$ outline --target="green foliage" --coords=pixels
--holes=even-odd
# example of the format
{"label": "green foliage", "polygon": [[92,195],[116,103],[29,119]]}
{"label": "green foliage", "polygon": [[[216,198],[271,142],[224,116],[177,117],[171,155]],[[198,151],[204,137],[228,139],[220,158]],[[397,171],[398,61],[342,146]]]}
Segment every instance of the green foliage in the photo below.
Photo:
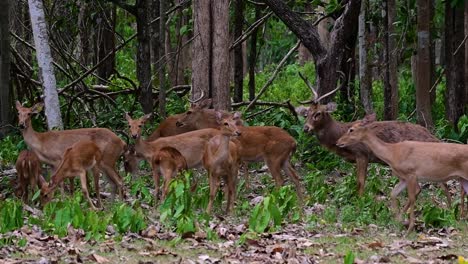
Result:
{"label": "green foliage", "polygon": [[353,264],[355,259],[355,256],[353,252],[352,251],[348,251],[345,256],[344,259],[344,264]]}
{"label": "green foliage", "polygon": [[0,141],[0,166],[12,165],[15,163],[17,158],[20,151],[26,148],[24,141],[22,140],[20,136],[14,135],[8,135]]}
{"label": "green foliage", "polygon": [[144,214],[142,208],[138,206],[138,203],[135,203],[133,207],[123,203],[121,205],[117,204],[114,210],[112,220],[115,225],[120,233],[124,233],[128,231],[134,232],[138,232],[144,229],[146,225]]}
{"label": "green foliage", "polygon": [[7,199],[0,202],[0,233],[4,233],[9,231],[14,230],[23,226],[23,209],[22,202],[18,200],[14,199]]}
{"label": "green foliage", "polygon": [[423,207],[423,219],[425,224],[432,227],[440,227],[447,226],[454,223],[455,221],[454,213],[450,211],[442,209],[442,208],[429,204],[429,205]]}

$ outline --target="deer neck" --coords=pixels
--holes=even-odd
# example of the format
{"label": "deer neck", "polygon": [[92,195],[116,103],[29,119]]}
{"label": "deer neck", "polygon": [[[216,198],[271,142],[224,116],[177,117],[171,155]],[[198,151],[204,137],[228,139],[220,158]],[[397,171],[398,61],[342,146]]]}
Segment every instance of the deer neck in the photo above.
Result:
{"label": "deer neck", "polygon": [[140,136],[136,139],[135,144],[135,152],[140,155],[145,156],[143,157],[148,158],[152,156],[152,153],[150,149],[148,141],[145,140]]}
{"label": "deer neck", "polygon": [[22,134],[25,141],[28,146],[32,149],[37,150],[41,148],[42,144],[40,139],[39,136],[40,133],[36,132],[33,128],[31,120],[28,120],[26,126],[28,127],[22,131]]}
{"label": "deer neck", "polygon": [[362,143],[364,143],[373,153],[376,156],[383,161],[391,166],[392,166],[394,159],[392,154],[394,148],[393,144],[384,142],[384,141],[379,138],[373,133],[367,133],[363,139],[362,138]]}
{"label": "deer neck", "polygon": [[341,123],[336,121],[329,116],[328,116],[325,123],[324,124],[317,132],[317,138],[319,139],[320,143],[326,146],[335,146],[339,138],[343,135],[344,135],[349,126],[348,127],[345,123]]}
{"label": "deer neck", "polygon": [[213,163],[218,163],[220,162],[228,159],[230,153],[229,148],[230,139],[230,135],[225,134],[221,134],[220,137],[220,142],[217,150],[215,155],[216,157],[215,162]]}

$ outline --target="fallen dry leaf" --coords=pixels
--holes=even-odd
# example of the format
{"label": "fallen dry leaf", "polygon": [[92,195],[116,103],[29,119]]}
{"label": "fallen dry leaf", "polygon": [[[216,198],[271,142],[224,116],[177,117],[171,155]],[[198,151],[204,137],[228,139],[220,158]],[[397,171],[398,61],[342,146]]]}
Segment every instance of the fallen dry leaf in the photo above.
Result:
{"label": "fallen dry leaf", "polygon": [[91,254],[89,257],[89,259],[96,262],[100,264],[105,263],[109,263],[109,260],[106,258],[96,254]]}

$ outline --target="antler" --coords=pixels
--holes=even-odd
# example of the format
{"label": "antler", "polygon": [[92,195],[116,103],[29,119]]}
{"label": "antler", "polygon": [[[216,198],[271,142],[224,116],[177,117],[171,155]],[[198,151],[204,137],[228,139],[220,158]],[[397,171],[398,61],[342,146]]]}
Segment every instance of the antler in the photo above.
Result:
{"label": "antler", "polygon": [[196,100],[192,100],[188,99],[189,102],[193,104],[198,102],[203,99],[203,98],[205,94],[203,90],[201,90],[201,96],[197,99]]}
{"label": "antler", "polygon": [[319,103],[320,101],[321,100],[331,95],[337,91],[344,87],[345,83],[345,81],[344,81],[346,77],[345,73],[341,71],[337,71],[340,75],[340,79],[342,79],[342,82],[340,86],[329,92],[319,97],[318,97],[317,93],[310,84],[307,79],[303,77],[299,72],[299,74],[303,79],[309,87],[313,91],[314,97],[316,99],[312,99],[307,101],[302,102],[300,101],[301,104],[315,103]]}
{"label": "antler", "polygon": [[303,76],[304,75],[300,72],[298,72],[298,73],[301,78],[310,89],[312,91],[313,97],[311,100],[305,101],[298,101],[302,104],[308,104],[314,102],[316,97],[318,97],[318,93],[317,92],[313,87],[307,78]]}

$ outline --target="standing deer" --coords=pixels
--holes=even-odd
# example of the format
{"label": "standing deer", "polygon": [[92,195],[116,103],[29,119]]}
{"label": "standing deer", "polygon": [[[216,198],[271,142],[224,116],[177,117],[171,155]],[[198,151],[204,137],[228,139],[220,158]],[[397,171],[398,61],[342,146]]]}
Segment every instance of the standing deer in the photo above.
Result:
{"label": "standing deer", "polygon": [[[339,87],[329,93],[319,97],[313,87],[308,84],[314,95],[314,99],[303,103],[312,103],[306,113],[306,122],[304,126],[304,131],[308,133],[314,132],[320,144],[331,151],[351,162],[355,162],[357,170],[357,186],[359,195],[363,195],[366,180],[368,163],[370,162],[385,163],[374,155],[370,149],[363,144],[360,143],[342,148],[336,146],[337,140],[346,133],[347,130],[358,121],[346,123],[335,121],[330,114],[336,110],[336,104],[332,102],[325,105],[320,104],[320,100],[330,95],[342,87]],[[380,122],[375,122],[372,128],[375,134],[381,139],[389,143],[394,143],[407,140],[430,142],[439,142],[439,140],[430,133],[426,128],[412,123],[396,121],[382,121]],[[440,184],[447,197],[449,208],[451,205],[451,200],[449,190],[445,184]]]}
{"label": "standing deer", "polygon": [[113,191],[112,200],[118,188],[120,196],[123,198],[122,188],[124,184],[121,177],[117,172],[115,166],[126,145],[118,136],[108,129],[104,128],[86,128],[57,131],[49,131],[41,133],[34,130],[32,126],[31,119],[32,115],[40,112],[43,107],[43,103],[39,103],[30,108],[24,107],[17,101],[16,106],[18,113],[18,117],[19,127],[22,132],[23,138],[30,149],[36,153],[40,161],[52,166],[54,172],[58,167],[65,151],[75,143],[84,140],[89,140],[94,142],[98,147],[102,154],[102,168],[103,172],[110,180],[113,185]]}
{"label": "standing deer", "polygon": [[163,147],[171,147],[180,152],[185,159],[188,169],[202,166],[202,158],[206,143],[214,136],[220,134],[219,130],[211,128],[193,131],[169,137],[162,137],[152,141],[146,141],[141,138],[141,131],[144,124],[150,118],[151,114],[148,114],[138,119],[132,119],[127,113],[125,116],[129,126],[131,137],[135,139],[135,153],[145,158],[145,159],[152,167],[152,172],[155,183],[155,201],[158,201],[159,183],[160,173],[164,173],[164,179],[169,179],[173,176],[166,175],[168,170],[160,166],[155,166],[153,161],[155,156]]}
{"label": "standing deer", "polygon": [[235,113],[233,117],[223,118],[222,113],[220,112],[216,112],[217,123],[220,128],[221,134],[212,137],[206,145],[203,157],[203,165],[208,172],[210,189],[209,203],[207,207],[207,213],[210,213],[212,208],[213,202],[220,184],[221,178],[225,181],[225,186],[224,191],[227,202],[226,209],[226,214],[228,214],[233,208],[236,196],[237,177],[239,168],[240,160],[238,153],[238,148],[236,144],[231,141],[231,137],[237,137],[241,135],[236,123],[240,117],[240,113]]}
{"label": "standing deer", "polygon": [[80,179],[83,194],[88,201],[92,209],[96,209],[89,195],[87,184],[86,172],[92,170],[94,181],[94,185],[97,197],[97,203],[98,207],[101,207],[101,202],[99,184],[99,174],[102,169],[103,156],[98,146],[93,141],[87,140],[83,140],[75,143],[69,148],[65,152],[61,161],[50,181],[50,184],[43,181],[41,185],[41,200],[43,205],[47,204],[53,197],[55,190],[64,179],[69,178],[73,179],[77,175]]}
{"label": "standing deer", "polygon": [[185,159],[180,152],[176,149],[172,147],[162,147],[153,157],[152,162],[153,166],[159,167],[162,172],[164,179],[164,185],[161,200],[164,200],[169,190],[169,185],[172,178],[180,172],[187,169],[187,163]]}
{"label": "standing deer", "polygon": [[[300,198],[303,198],[303,189],[296,171],[291,165],[290,160],[296,148],[296,141],[286,131],[278,127],[272,126],[259,126],[245,127],[239,125],[240,136],[235,139],[239,142],[239,154],[242,162],[251,162],[264,161],[268,167],[278,187],[283,185],[284,181],[281,172],[282,169],[294,184]],[[183,127],[187,125],[199,129],[206,128],[210,123],[207,121],[217,117],[212,115],[208,109],[200,109],[192,107],[187,113],[183,114],[181,119],[178,120],[178,125]]]}
{"label": "standing deer", "polygon": [[20,152],[15,165],[17,173],[17,177],[15,189],[15,193],[18,197],[22,197],[23,202],[27,203],[28,199],[29,192],[34,193],[35,188],[39,185],[39,177],[41,177],[41,164],[38,157],[33,151],[28,150],[24,150]]}
{"label": "standing deer", "polygon": [[400,180],[391,193],[391,202],[393,210],[397,213],[398,219],[401,219],[401,212],[398,212],[396,198],[400,192],[406,188],[408,189],[408,202],[403,211],[405,214],[409,207],[410,216],[409,221],[408,234],[414,227],[415,218],[414,213],[414,206],[417,196],[421,190],[418,181],[445,182],[451,179],[459,179],[465,192],[468,192],[468,146],[460,144],[431,142],[404,141],[395,143],[388,143],[384,141],[377,136],[373,127],[375,124],[371,118],[364,118],[362,122],[357,123],[350,127],[345,135],[340,138],[336,144],[340,147],[346,147],[360,142],[365,145],[380,159],[389,165],[394,173]]}

